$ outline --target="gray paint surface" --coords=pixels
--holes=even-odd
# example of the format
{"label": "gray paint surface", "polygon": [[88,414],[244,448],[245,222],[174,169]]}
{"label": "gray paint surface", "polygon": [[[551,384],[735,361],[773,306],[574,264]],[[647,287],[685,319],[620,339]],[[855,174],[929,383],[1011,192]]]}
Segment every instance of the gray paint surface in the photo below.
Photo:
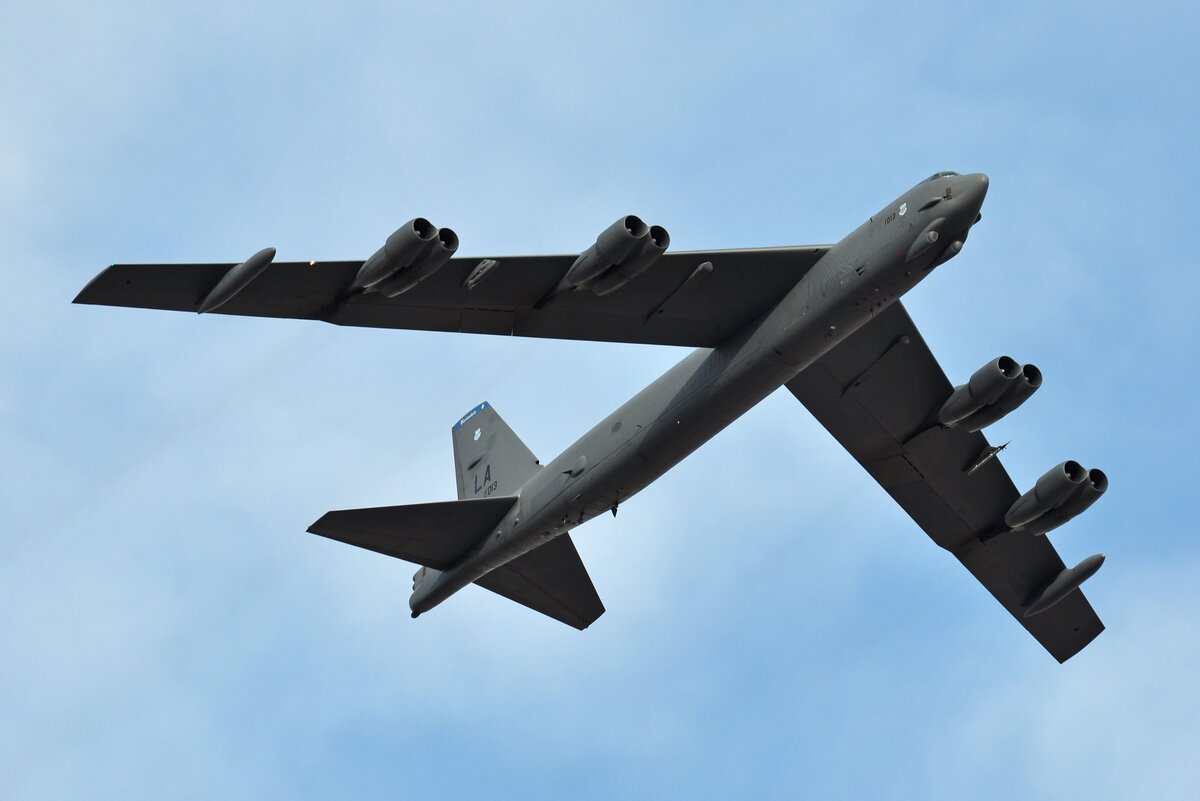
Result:
{"label": "gray paint surface", "polygon": [[[937,543],[954,554],[1057,660],[1067,660],[1104,628],[1078,589],[1038,615],[1023,614],[1065,569],[1046,537],[1002,529],[1003,515],[1019,495],[997,458],[978,464],[990,447],[982,434],[938,426],[935,415],[953,389],[897,299],[957,253],[978,217],[988,186],[987,176],[940,173],[904,193],[835,245],[667,254],[614,292],[560,291],[576,256],[459,258],[392,299],[371,291],[346,294],[363,262],[274,263],[213,313],[310,318],[339,324],[699,346],[694,351],[542,467],[486,402],[463,418],[453,432],[460,501],[441,504],[330,512],[309,530],[434,568],[418,570],[410,605],[415,618],[473,582],[581,629],[604,611],[567,532],[636,494],[776,389],[786,385]],[[76,302],[196,311],[232,265],[115,265],[94,278]],[[454,529],[438,548],[438,525]]]}

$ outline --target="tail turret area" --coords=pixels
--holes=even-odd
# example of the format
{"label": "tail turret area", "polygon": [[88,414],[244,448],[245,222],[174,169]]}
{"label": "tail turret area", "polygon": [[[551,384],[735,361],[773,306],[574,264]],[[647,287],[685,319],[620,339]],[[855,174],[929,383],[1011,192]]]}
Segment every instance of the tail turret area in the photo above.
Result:
{"label": "tail turret area", "polygon": [[536,546],[494,567],[479,559],[486,540],[518,503],[517,492],[542,468],[535,456],[486,401],[470,411],[453,426],[452,435],[459,499],[454,501],[330,511],[310,526],[310,532],[420,565],[413,577],[412,614],[414,618],[437,605],[470,581],[495,593],[576,628],[585,629],[604,612],[604,607],[568,533],[539,541]]}
{"label": "tail turret area", "polygon": [[489,404],[485,401],[462,417],[451,429],[459,500],[515,495],[518,489],[541,468],[535,456]]}

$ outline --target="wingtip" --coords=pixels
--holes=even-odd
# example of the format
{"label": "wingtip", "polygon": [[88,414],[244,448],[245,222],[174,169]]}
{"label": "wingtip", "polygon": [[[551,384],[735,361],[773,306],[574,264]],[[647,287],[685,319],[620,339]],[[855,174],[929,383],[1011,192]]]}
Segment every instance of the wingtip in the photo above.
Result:
{"label": "wingtip", "polygon": [[115,265],[110,265],[92,278],[77,294],[72,301],[73,304],[92,305],[92,301],[86,299],[89,292],[105,274],[105,273]]}

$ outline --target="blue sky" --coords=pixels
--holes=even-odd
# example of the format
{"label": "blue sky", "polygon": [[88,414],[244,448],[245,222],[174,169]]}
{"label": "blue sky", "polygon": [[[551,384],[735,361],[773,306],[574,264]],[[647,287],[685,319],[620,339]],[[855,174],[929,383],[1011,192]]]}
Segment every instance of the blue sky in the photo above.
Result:
{"label": "blue sky", "polygon": [[[1200,655],[1196,479],[1198,322],[1193,256],[1198,15],[1189,4],[1012,3],[985,11],[929,2],[805,8],[798,4],[364,4],[215,3],[86,5],[49,2],[7,11],[0,52],[0,235],[8,260],[0,303],[0,500],[7,515],[0,547],[0,798],[611,798],[616,797],[1195,798],[1200,790],[1194,669]],[[473,587],[415,623],[406,614],[412,566],[303,533],[325,510],[453,498],[449,426],[486,398],[541,457],[550,457],[682,356],[678,349],[382,331],[69,305],[79,287],[112,261],[236,261],[269,244],[285,259],[367,257],[400,222],[420,214],[459,232],[464,255],[580,251],[613,218],[631,212],[669,228],[676,249],[834,242],[914,182],[941,168],[991,174],[984,219],[963,252],[904,301],[953,380],[1003,352],[1043,368],[1047,383],[1034,400],[989,430],[1018,486],[1067,457],[1106,469],[1113,488],[1088,514],[1050,535],[1068,563],[1102,550],[1110,557],[1087,591],[1109,630],[1067,666],[1056,665],[947,553],[940,552],[789,395],[777,392],[611,518],[590,522],[575,538],[609,612],[582,634]]]}

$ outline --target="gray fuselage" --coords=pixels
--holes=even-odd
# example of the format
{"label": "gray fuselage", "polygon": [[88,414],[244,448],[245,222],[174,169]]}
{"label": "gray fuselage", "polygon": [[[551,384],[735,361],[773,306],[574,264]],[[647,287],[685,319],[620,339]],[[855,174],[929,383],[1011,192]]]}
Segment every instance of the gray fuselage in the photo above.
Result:
{"label": "gray fuselage", "polygon": [[985,174],[940,174],[910,189],[836,244],[812,268],[773,309],[715,348],[699,348],[608,416],[530,478],[517,492],[518,501],[492,532],[456,564],[416,589],[409,602],[414,616],[428,610],[485,574],[629,499],[840,342],[927,276],[933,267],[956,255],[978,215],[989,185]]}

